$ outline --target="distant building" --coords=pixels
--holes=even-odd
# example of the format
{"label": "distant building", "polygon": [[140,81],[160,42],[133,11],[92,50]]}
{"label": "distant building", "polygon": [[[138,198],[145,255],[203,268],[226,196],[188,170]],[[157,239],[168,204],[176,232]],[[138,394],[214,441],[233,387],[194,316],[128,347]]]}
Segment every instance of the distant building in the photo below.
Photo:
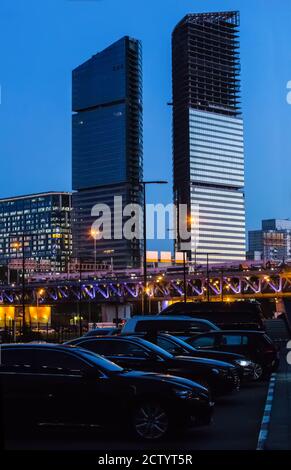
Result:
{"label": "distant building", "polygon": [[172,35],[173,112],[173,143],[174,199],[176,203],[188,204],[188,230],[191,234],[191,258],[199,263],[205,263],[208,255],[210,262],[222,262],[245,260],[245,214],[244,191],[244,137],[240,101],[239,13],[234,11],[186,15],[176,26]]}
{"label": "distant building", "polygon": [[24,242],[24,255],[27,266],[32,270],[51,270],[57,272],[65,271],[72,253],[71,218],[71,192],[46,192],[36,194],[0,199],[0,265],[17,268],[21,266],[23,255],[23,240]]}
{"label": "distant building", "polygon": [[265,261],[272,260],[286,260],[291,259],[291,220],[285,219],[271,219],[262,221],[262,229],[249,231],[249,244],[248,259],[258,259],[260,253],[260,258]]}
{"label": "distant building", "polygon": [[[95,204],[107,204],[112,210],[114,196],[123,196],[123,205],[141,203],[142,197],[138,182],[142,181],[143,173],[142,89],[142,51],[140,42],[126,36],[95,55],[73,71],[72,136],[72,173],[73,201],[74,216],[73,231],[74,257],[89,261],[96,257],[98,262],[114,262],[114,266],[123,267],[133,267],[140,266],[141,258],[142,241],[121,239],[99,239],[96,246],[90,234],[92,224],[96,218],[90,213]],[[112,227],[114,222],[111,216]]]}

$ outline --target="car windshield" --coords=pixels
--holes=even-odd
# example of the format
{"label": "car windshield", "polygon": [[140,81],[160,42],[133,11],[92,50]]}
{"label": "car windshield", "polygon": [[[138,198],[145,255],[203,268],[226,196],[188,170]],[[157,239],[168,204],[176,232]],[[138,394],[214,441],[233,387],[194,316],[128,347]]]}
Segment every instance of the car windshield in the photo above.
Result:
{"label": "car windshield", "polygon": [[173,357],[173,355],[168,352],[155,344],[150,342],[146,340],[142,340],[142,344],[146,345],[149,349],[157,354],[162,357],[166,359],[174,358]]}
{"label": "car windshield", "polygon": [[178,345],[190,352],[192,351],[190,350],[196,351],[196,348],[192,346],[185,341],[178,337],[173,337],[171,338],[173,342]]}
{"label": "car windshield", "polygon": [[114,363],[95,353],[88,350],[78,349],[78,353],[85,359],[88,360],[100,369],[101,369],[106,372],[112,373],[117,372],[122,372],[123,368]]}

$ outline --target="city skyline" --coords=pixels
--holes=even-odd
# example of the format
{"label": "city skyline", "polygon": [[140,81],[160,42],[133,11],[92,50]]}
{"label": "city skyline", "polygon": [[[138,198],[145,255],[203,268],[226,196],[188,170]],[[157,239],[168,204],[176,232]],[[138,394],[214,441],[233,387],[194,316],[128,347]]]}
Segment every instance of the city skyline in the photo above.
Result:
{"label": "city skyline", "polygon": [[[58,26],[67,13],[83,34],[72,42],[79,47],[71,47],[71,31],[64,28],[63,34],[58,28],[52,46],[53,53],[45,61],[56,69],[42,81],[40,45],[46,52],[52,38],[56,1],[46,6],[48,23],[39,45],[33,44],[30,56],[34,58],[30,72],[25,72],[18,86],[13,80],[14,65],[5,53],[1,75],[2,103],[0,108],[1,126],[5,130],[0,149],[3,156],[4,172],[9,170],[12,161],[16,162],[13,169],[15,175],[13,191],[2,181],[1,198],[47,190],[70,190],[70,128],[68,106],[70,72],[68,62],[72,68],[125,34],[137,37],[143,41],[145,68],[144,78],[145,96],[145,154],[144,158],[145,178],[152,175],[153,162],[159,154],[160,158],[155,168],[156,175],[172,182],[171,113],[165,103],[171,99],[170,48],[170,34],[176,24],[186,13],[193,12],[237,9],[241,11],[241,32],[243,72],[243,110],[245,125],[246,152],[247,229],[257,228],[262,218],[288,218],[291,195],[288,185],[288,155],[291,142],[287,132],[291,119],[291,109],[286,102],[288,75],[285,45],[288,38],[287,28],[278,27],[291,17],[291,7],[284,1],[275,9],[273,19],[269,8],[261,10],[263,3],[258,1],[250,14],[241,1],[231,2],[222,0],[218,6],[216,2],[187,2],[178,6],[169,0],[166,20],[159,29],[158,24],[162,17],[162,9],[158,4],[154,11],[153,33],[151,38],[144,23],[134,24],[134,20],[141,11],[145,14],[144,21],[148,21],[147,9],[143,1],[130,20],[125,13],[130,9],[131,1],[124,1],[124,13],[116,6],[117,15],[110,33],[106,34],[100,25],[98,13],[106,13],[112,5],[111,0],[103,2],[67,2],[66,6],[59,7]],[[13,6],[4,1],[2,8],[12,16],[17,9],[25,15],[30,13],[32,23],[40,13],[35,1],[24,8],[18,1]],[[166,188],[149,190],[148,202],[172,202],[171,184]],[[11,42],[11,52],[22,64],[17,41]],[[152,241],[148,247],[168,248],[170,244]],[[23,44],[30,44],[38,30],[36,25],[36,30],[23,39]],[[273,184],[278,194],[277,199],[269,197],[269,184]],[[23,176],[23,160],[30,163],[31,171]],[[45,173],[41,169],[42,158],[51,163]],[[264,24],[264,28],[255,31],[256,17]],[[153,47],[158,30],[160,50]],[[266,24],[269,20],[273,30],[266,35]],[[60,52],[56,54],[56,39],[60,40]],[[157,66],[157,75],[150,74],[150,68]],[[260,52],[261,66],[256,65],[258,51]],[[41,139],[50,145],[40,146]],[[61,93],[66,99],[57,101]],[[121,12],[122,26],[117,18]],[[24,53],[25,60],[33,60]],[[94,31],[94,20],[99,29]],[[16,132],[18,139],[10,138]],[[39,104],[42,91],[43,103]],[[250,50],[252,41],[256,47]],[[49,127],[49,136],[44,135]],[[23,148],[27,157],[23,159]],[[17,23],[18,15],[12,20]],[[264,47],[263,38],[268,46]]]}

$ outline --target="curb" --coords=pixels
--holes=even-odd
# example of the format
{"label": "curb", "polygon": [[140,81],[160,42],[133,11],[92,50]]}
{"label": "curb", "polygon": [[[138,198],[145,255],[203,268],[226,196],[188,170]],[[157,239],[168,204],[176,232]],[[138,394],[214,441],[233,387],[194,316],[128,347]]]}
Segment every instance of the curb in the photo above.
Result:
{"label": "curb", "polygon": [[272,408],[273,403],[274,391],[276,379],[276,373],[273,373],[270,379],[267,397],[265,406],[262,420],[258,439],[256,450],[264,450],[266,441],[268,436],[269,427],[270,419]]}

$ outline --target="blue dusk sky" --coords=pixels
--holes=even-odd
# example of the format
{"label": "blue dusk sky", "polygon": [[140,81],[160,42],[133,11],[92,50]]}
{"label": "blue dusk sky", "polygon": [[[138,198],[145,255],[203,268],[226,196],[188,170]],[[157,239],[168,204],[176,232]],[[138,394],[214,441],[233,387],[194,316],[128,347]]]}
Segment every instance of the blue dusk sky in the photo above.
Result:
{"label": "blue dusk sky", "polygon": [[[0,74],[1,94],[0,117],[0,152],[1,158],[0,197],[52,190],[71,190],[71,70],[94,54],[126,34],[142,40],[144,76],[144,171],[146,179],[155,178],[167,179],[170,185],[149,189],[148,202],[172,202],[172,190],[171,108],[166,105],[171,99],[171,32],[178,21],[187,13],[238,9],[241,14],[242,99],[245,129],[247,228],[259,228],[261,218],[291,218],[291,105],[286,104],[287,83],[291,78],[291,0],[51,0],[0,0]],[[163,242],[150,242],[150,248],[167,248],[170,244]]]}

